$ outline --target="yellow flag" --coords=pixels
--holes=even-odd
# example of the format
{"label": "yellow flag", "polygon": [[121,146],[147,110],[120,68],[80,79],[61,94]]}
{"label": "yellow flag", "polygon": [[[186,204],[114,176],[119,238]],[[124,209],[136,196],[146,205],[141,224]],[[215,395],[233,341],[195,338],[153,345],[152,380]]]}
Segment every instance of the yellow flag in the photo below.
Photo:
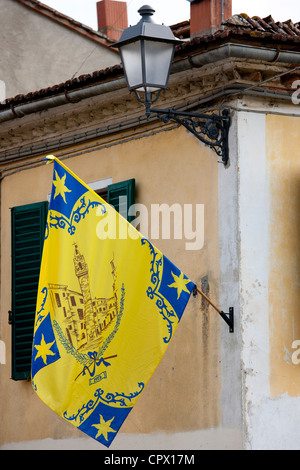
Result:
{"label": "yellow flag", "polygon": [[195,285],[130,224],[56,158],[52,157],[54,161],[53,186],[47,221],[39,284],[32,356],[32,383],[35,391],[45,404],[70,423],[101,443],[109,447],[161,360],[177,327]]}

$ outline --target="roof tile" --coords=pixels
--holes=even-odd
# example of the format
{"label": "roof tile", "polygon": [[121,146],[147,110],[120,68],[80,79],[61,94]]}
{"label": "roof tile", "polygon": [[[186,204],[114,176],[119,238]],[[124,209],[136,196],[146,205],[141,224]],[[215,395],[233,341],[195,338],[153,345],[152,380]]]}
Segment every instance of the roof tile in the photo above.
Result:
{"label": "roof tile", "polygon": [[289,39],[295,37],[300,37],[299,23],[294,23],[291,19],[284,22],[275,22],[272,16],[270,15],[262,19],[258,16],[251,17],[244,13],[238,15],[234,15],[223,23],[226,29],[237,30],[247,30],[258,31],[266,34],[267,35],[275,35],[280,34],[280,35]]}

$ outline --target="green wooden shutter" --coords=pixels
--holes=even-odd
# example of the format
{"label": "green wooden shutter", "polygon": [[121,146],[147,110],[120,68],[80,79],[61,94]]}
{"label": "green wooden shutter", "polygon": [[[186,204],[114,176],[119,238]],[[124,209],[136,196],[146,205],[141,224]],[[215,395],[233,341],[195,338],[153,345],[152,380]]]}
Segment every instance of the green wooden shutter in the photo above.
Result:
{"label": "green wooden shutter", "polygon": [[12,379],[17,380],[24,380],[30,378],[33,334],[37,294],[41,260],[45,231],[48,206],[47,202],[33,204],[12,208],[11,214],[12,230],[12,310],[11,314],[12,334]]}
{"label": "green wooden shutter", "polygon": [[[131,179],[126,181],[114,184],[108,186],[108,203],[114,206],[115,209],[126,219],[130,222],[134,221],[134,216],[129,216],[128,213],[129,208],[135,203],[135,179]],[[123,198],[126,197],[126,200]]]}

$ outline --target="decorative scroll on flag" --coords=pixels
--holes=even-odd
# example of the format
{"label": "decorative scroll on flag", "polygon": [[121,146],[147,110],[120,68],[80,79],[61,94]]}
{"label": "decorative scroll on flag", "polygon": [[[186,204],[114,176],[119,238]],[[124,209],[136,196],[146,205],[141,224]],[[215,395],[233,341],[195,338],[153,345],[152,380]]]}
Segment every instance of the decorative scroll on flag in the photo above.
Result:
{"label": "decorative scroll on flag", "polygon": [[194,286],[192,282],[130,224],[57,159],[53,157],[46,157],[54,161],[53,183],[44,244],[39,284],[32,356],[32,383],[34,389],[43,402],[67,421],[108,448],[140,396],[162,358],[179,323]]}

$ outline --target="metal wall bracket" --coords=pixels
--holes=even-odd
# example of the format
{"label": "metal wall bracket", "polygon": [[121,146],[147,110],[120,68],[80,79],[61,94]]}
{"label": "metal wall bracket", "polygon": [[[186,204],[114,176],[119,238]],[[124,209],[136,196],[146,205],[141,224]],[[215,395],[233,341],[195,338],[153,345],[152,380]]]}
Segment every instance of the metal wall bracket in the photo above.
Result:
{"label": "metal wall bracket", "polygon": [[234,333],[234,308],[229,308],[229,313],[225,313],[222,311],[221,310],[220,315],[227,324],[229,327],[229,331],[230,333]]}
{"label": "metal wall bracket", "polygon": [[228,109],[223,110],[222,115],[193,113],[180,111],[176,111],[172,109],[156,109],[146,105],[146,115],[149,119],[150,113],[155,113],[165,124],[172,120],[182,125],[194,135],[202,142],[210,147],[221,158],[222,162],[226,167],[229,157],[229,150],[228,143],[229,129],[231,121]]}

